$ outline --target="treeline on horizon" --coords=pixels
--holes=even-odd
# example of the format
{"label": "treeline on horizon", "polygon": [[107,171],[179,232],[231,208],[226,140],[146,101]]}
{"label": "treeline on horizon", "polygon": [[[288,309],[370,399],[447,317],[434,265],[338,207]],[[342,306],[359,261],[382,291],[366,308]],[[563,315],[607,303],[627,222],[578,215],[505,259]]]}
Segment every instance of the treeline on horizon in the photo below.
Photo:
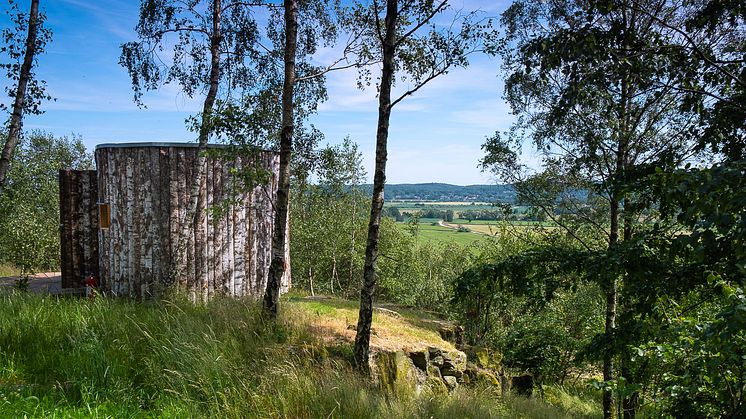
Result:
{"label": "treeline on horizon", "polygon": [[[399,200],[411,200],[453,202],[495,202],[516,204],[517,200],[516,192],[513,186],[508,184],[480,185],[470,185],[464,186],[442,183],[419,183],[417,184],[386,184],[385,189],[386,201]],[[356,187],[366,195],[372,195],[372,184],[363,184]]]}

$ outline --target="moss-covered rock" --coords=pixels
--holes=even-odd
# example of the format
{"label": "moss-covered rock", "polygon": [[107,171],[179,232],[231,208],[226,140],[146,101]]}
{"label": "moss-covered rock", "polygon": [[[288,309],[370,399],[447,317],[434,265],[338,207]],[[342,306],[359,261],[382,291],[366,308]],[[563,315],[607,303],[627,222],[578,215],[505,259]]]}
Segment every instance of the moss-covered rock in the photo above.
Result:
{"label": "moss-covered rock", "polygon": [[428,376],[426,383],[427,389],[432,393],[438,395],[443,395],[447,394],[449,390],[447,386],[442,377]]}
{"label": "moss-covered rock", "polygon": [[463,383],[473,386],[488,386],[494,388],[497,392],[501,392],[501,383],[498,375],[493,371],[488,369],[484,369],[477,365],[472,363],[468,363],[462,379]]}
{"label": "moss-covered rock", "polygon": [[443,376],[443,380],[450,391],[458,387],[458,379],[454,376],[452,376],[448,375],[450,376]]}
{"label": "moss-covered rock", "polygon": [[372,379],[381,387],[387,389],[393,392],[419,392],[422,384],[425,380],[425,376],[424,372],[418,372],[408,355],[402,351],[395,352],[378,352],[371,355],[370,366]]}
{"label": "moss-covered rock", "polygon": [[443,376],[453,376],[459,378],[462,376],[466,368],[466,354],[460,351],[453,351],[449,352],[446,352],[442,354],[444,360],[443,365],[441,368],[441,372]]}
{"label": "moss-covered rock", "polygon": [[498,372],[502,366],[502,354],[490,348],[474,346],[470,348],[467,354],[468,355],[468,359],[472,361],[481,368],[486,369],[490,369]]}
{"label": "moss-covered rock", "polygon": [[[412,392],[419,393],[425,386],[436,392],[443,390],[454,390],[464,379],[464,372],[467,366],[466,354],[460,351],[434,347],[423,350],[388,352],[376,352],[371,355],[370,365],[372,380],[381,387],[394,392]],[[474,380],[478,379],[475,371]],[[489,376],[483,379],[489,381]]]}

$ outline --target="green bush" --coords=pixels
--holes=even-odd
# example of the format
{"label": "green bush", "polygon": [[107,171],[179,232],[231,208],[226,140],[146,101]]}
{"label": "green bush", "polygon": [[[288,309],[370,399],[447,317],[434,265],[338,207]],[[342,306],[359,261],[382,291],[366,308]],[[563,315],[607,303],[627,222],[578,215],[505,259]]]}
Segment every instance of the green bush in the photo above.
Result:
{"label": "green bush", "polygon": [[379,280],[378,294],[381,299],[401,304],[444,312],[450,309],[449,303],[453,295],[453,281],[474,262],[476,253],[472,247],[466,247],[453,243],[442,243],[418,240],[400,229],[391,221],[383,220],[381,227],[381,240],[379,244],[378,274]]}
{"label": "green bush", "polygon": [[35,131],[26,135],[16,149],[8,177],[5,192],[0,198],[0,263],[6,263],[17,267],[24,274],[47,270],[56,270],[59,266],[60,251],[59,234],[59,194],[58,171],[63,168],[80,169],[90,169],[92,165],[92,158],[86,151],[80,139],[64,137],[56,138],[44,132]]}
{"label": "green bush", "polygon": [[572,371],[589,370],[588,362],[577,356],[591,343],[593,337],[603,330],[603,318],[601,314],[602,296],[598,287],[593,284],[582,284],[575,292],[561,292],[548,304],[536,310],[522,310],[523,314],[514,316],[512,324],[506,325],[505,330],[495,343],[504,355],[504,363],[509,367],[531,373],[538,382],[563,383]]}
{"label": "green bush", "polygon": [[[464,325],[467,339],[473,343],[493,348],[504,356],[503,364],[515,373],[530,373],[538,383],[562,383],[572,371],[594,372],[593,360],[583,359],[581,354],[603,330],[603,296],[597,284],[581,280],[569,273],[553,273],[552,263],[572,263],[573,252],[569,248],[554,254],[546,243],[556,243],[563,239],[560,235],[524,232],[522,237],[503,231],[497,235],[492,253],[484,256],[490,263],[477,263],[457,278],[454,289],[453,309]],[[537,255],[552,256],[539,263],[533,258]]]}

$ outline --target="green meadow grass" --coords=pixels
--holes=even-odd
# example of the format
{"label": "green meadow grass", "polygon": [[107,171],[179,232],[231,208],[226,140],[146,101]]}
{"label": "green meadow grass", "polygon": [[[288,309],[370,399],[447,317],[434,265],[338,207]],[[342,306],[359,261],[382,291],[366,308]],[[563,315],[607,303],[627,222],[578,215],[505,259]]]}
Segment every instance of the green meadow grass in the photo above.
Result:
{"label": "green meadow grass", "polygon": [[[455,229],[421,222],[419,226],[418,239],[428,241],[444,243],[455,243],[463,246],[467,246],[479,241],[490,240],[490,238],[484,235],[471,232],[459,232]],[[397,226],[404,231],[409,232],[409,226],[404,223],[397,223]]]}
{"label": "green meadow grass", "polygon": [[8,264],[0,263],[0,277],[5,277],[18,276],[20,273],[20,269],[14,266]]}
{"label": "green meadow grass", "polygon": [[544,222],[534,221],[514,220],[508,221],[486,220],[472,220],[471,222],[467,219],[457,218],[452,221],[453,224],[462,224],[468,227],[468,225],[493,225],[497,226],[504,225],[514,226],[529,227],[541,226],[546,227],[551,227],[556,225],[549,221]]}
{"label": "green meadow grass", "polygon": [[113,300],[100,297],[90,300],[33,295],[12,292],[0,294],[0,417],[57,418],[204,418],[469,418],[596,417],[598,413],[575,415],[578,403],[564,396],[562,404],[554,406],[537,399],[500,398],[492,388],[461,388],[450,394],[436,394],[425,391],[418,395],[399,392],[392,394],[372,385],[349,365],[351,347],[328,350],[310,331],[319,318],[332,314],[347,303],[336,302],[336,307],[283,301],[281,317],[277,323],[263,320],[258,304],[250,299],[217,299],[205,305],[195,305],[180,299],[148,303]]}

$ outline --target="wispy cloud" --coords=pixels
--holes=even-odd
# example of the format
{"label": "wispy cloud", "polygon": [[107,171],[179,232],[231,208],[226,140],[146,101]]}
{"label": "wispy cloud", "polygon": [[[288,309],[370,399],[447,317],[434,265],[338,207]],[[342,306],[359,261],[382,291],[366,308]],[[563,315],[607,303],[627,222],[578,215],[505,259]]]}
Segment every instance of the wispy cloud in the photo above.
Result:
{"label": "wispy cloud", "polygon": [[134,29],[134,25],[137,21],[138,8],[132,6],[140,2],[125,0],[112,0],[104,2],[81,0],[62,0],[68,7],[77,8],[90,14],[97,25],[98,30],[102,29],[110,34],[115,36],[119,41],[126,41],[134,39],[135,35]]}
{"label": "wispy cloud", "polygon": [[[45,55],[39,58],[39,77],[48,81],[50,92],[58,101],[42,105],[47,114],[27,118],[25,128],[45,128],[58,135],[81,134],[89,147],[99,142],[122,141],[191,141],[195,136],[185,128],[184,118],[199,111],[202,97],[188,99],[177,85],[167,85],[143,97],[147,110],[138,109],[133,102],[130,81],[125,70],[118,65],[119,44],[136,39],[134,28],[137,22],[139,0],[114,0],[102,2],[82,0],[60,0],[46,5],[55,38]],[[507,106],[501,100],[502,86],[498,72],[500,62],[474,55],[472,65],[465,69],[456,69],[434,81],[397,105],[391,119],[388,180],[392,182],[417,182],[440,181],[463,184],[489,182],[476,166],[483,153],[480,147],[486,136],[508,127],[511,121]],[[375,82],[380,71],[374,68],[370,87],[362,91],[357,88],[357,71],[352,70],[329,73],[327,80],[329,100],[319,106],[319,113],[311,121],[325,133],[328,141],[337,142],[349,133],[359,144],[368,174],[373,172],[378,101]],[[496,14],[507,6],[507,1],[477,0],[456,0],[453,8],[468,10],[477,6],[489,14]],[[320,48],[314,59],[318,65],[327,65],[341,56],[340,47]],[[395,97],[413,86],[401,81],[394,89]]]}

